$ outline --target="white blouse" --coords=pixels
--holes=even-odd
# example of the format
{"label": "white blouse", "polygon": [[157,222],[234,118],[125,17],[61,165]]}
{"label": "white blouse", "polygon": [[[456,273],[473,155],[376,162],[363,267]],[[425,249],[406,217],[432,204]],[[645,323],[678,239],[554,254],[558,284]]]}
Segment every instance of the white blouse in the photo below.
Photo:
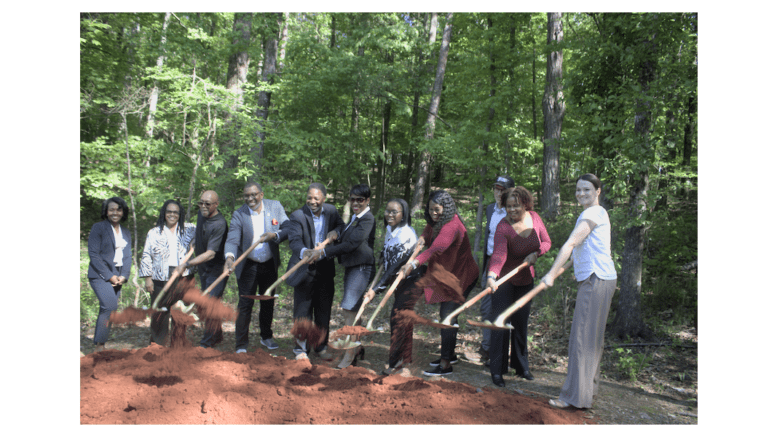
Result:
{"label": "white blouse", "polygon": [[596,224],[594,228],[579,247],[573,249],[574,272],[577,281],[582,281],[588,278],[594,272],[599,279],[606,280],[616,279],[617,275],[611,255],[610,243],[611,227],[608,214],[602,206],[596,205],[584,210],[577,219],[576,226],[582,220],[589,220]]}

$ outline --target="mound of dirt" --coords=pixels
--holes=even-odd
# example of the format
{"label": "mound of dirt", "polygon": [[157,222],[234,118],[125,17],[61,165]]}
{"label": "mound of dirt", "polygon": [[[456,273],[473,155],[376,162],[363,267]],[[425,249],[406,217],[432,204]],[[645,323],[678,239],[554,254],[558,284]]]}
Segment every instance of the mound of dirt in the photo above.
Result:
{"label": "mound of dirt", "polygon": [[571,411],[554,409],[544,400],[489,388],[476,388],[468,384],[440,379],[424,379],[397,375],[383,376],[363,367],[349,367],[343,370],[312,364],[307,360],[294,360],[273,356],[261,349],[245,354],[190,347],[168,348],[153,344],[139,350],[106,350],[80,358],[81,424],[581,424],[587,421],[582,410]]}

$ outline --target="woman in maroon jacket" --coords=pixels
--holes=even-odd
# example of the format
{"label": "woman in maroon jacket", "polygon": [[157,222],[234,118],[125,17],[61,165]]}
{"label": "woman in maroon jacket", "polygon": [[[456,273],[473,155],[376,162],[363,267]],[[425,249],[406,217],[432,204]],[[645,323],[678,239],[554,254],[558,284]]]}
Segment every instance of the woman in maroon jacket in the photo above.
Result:
{"label": "woman in maroon jacket", "polygon": [[[457,277],[466,297],[477,282],[479,274],[479,268],[473,256],[466,229],[459,216],[452,197],[446,191],[441,190],[431,192],[425,211],[426,226],[421,236],[428,248],[418,255],[416,259],[403,268],[406,276],[414,269],[428,261],[427,275],[431,274],[436,264]],[[450,299],[451,293],[444,290],[448,285],[440,283],[426,284],[422,291],[418,287],[408,290],[413,296],[411,308],[423,292],[428,303],[440,303],[440,315],[441,321],[462,304]],[[423,373],[427,376],[446,375],[452,373],[452,364],[458,361],[454,353],[458,328],[441,329],[441,358],[430,363],[435,369]],[[420,283],[429,282],[422,279]],[[452,324],[458,321],[454,318]]]}
{"label": "woman in maroon jacket", "polygon": [[[489,268],[487,283],[492,289],[491,321],[534,287],[535,270],[533,265],[538,257],[546,253],[551,247],[551,241],[541,218],[533,209],[533,199],[531,194],[525,187],[519,186],[503,191],[501,202],[505,206],[507,215],[497,226],[494,238],[494,249]],[[515,328],[511,330],[491,330],[491,345],[489,351],[491,376],[494,384],[501,387],[506,386],[502,375],[508,370],[508,352],[512,342],[511,367],[516,368],[516,374],[528,380],[534,379],[529,369],[528,360],[527,333],[531,301],[510,316],[509,321]],[[525,261],[531,266],[523,269],[496,289],[495,284],[496,278],[508,273]]]}

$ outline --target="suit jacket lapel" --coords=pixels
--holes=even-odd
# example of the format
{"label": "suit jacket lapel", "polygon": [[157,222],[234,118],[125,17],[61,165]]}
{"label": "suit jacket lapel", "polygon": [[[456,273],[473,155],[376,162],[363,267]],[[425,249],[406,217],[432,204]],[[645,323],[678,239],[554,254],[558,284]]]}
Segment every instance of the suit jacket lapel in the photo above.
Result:
{"label": "suit jacket lapel", "polygon": [[309,248],[314,248],[316,239],[315,232],[315,227],[313,221],[312,213],[306,205],[303,211],[305,216],[308,229],[307,230]]}

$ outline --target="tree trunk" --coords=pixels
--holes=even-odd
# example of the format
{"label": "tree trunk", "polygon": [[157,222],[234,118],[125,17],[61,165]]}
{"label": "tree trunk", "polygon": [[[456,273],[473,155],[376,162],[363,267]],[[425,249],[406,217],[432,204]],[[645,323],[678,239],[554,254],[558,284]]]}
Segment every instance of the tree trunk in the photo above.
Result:
{"label": "tree trunk", "polygon": [[[452,23],[453,13],[448,13],[446,25],[444,29],[443,35],[432,94],[426,128],[425,141],[428,144],[433,139],[435,126],[441,95],[442,87],[452,31]],[[428,182],[430,163],[431,165],[431,154],[427,148],[422,154],[419,165],[411,209],[411,214],[414,214],[422,208],[425,187]],[[437,22],[435,13],[433,16],[433,23]],[[436,34],[436,25],[431,25]],[[430,41],[432,33],[430,30]]]}
{"label": "tree trunk", "polygon": [[[257,140],[254,147],[250,150],[251,160],[254,164],[255,168],[253,176],[255,180],[261,180],[262,173],[264,145],[266,138],[267,122],[271,100],[271,91],[264,90],[259,92],[258,104],[256,115],[258,127],[256,136]],[[283,13],[275,13],[277,20],[278,27],[271,31],[266,43],[261,82],[267,85],[272,85],[274,81],[274,76],[276,73],[279,32],[280,27],[283,17]]]}
{"label": "tree trunk", "polygon": [[[251,39],[252,13],[236,13],[234,17],[233,28],[235,36],[232,42],[232,54],[229,58],[226,87],[234,96],[234,100],[230,110],[225,117],[225,124],[226,138],[220,144],[220,154],[226,157],[224,167],[223,174],[228,175],[237,167],[237,154],[240,146],[237,142],[240,127],[237,123],[234,115],[242,108],[244,101],[244,85],[247,81],[249,62],[248,49]],[[215,187],[226,210],[233,211],[238,203],[236,182],[231,177]]]}
{"label": "tree trunk", "polygon": [[[134,265],[139,267],[138,260],[138,237],[136,211],[132,187],[130,149],[128,137],[128,130],[127,126],[126,111],[121,111],[122,123],[122,130],[124,131],[127,171],[127,177],[128,183],[127,188],[130,199],[130,209],[132,216],[132,225],[133,229],[132,233],[135,237],[133,243],[132,255]],[[141,288],[138,284],[138,268],[135,268],[132,277],[132,283],[135,288],[134,305],[136,308],[138,304],[139,295]]]}
{"label": "tree trunk", "polygon": [[641,308],[641,286],[643,251],[645,242],[646,226],[642,224],[647,212],[647,194],[649,178],[645,162],[650,162],[651,151],[650,136],[652,109],[650,87],[655,75],[655,49],[653,37],[643,43],[648,47],[648,54],[642,63],[639,78],[641,93],[636,102],[635,133],[639,144],[635,146],[634,159],[635,166],[640,170],[635,171],[631,180],[628,217],[641,223],[626,229],[625,234],[619,297],[614,325],[615,334],[620,338],[633,337],[651,337],[650,330],[642,319]]}
{"label": "tree trunk", "polygon": [[[546,81],[545,93],[543,99],[544,133],[543,173],[542,186],[541,207],[543,218],[552,221],[558,216],[560,207],[559,178],[559,162],[562,124],[565,112],[565,105],[562,87],[562,50],[549,52],[547,60]],[[548,45],[554,45],[563,41],[562,13],[548,13],[548,28],[547,41]]]}
{"label": "tree trunk", "polygon": [[[149,99],[149,111],[146,126],[145,138],[152,138],[154,132],[155,114],[157,107],[159,95],[159,89],[155,80]],[[164,19],[161,36],[160,47],[161,52],[156,62],[157,70],[159,73],[164,65],[165,57],[166,34],[172,12],[167,12]]]}
{"label": "tree trunk", "polygon": [[[482,224],[484,196],[484,187],[486,184],[486,174],[487,166],[483,165],[480,169],[480,182],[478,185],[478,205],[476,217],[476,228],[473,245],[475,253],[480,253],[480,243],[482,235]],[[496,92],[496,75],[495,56],[492,50],[490,56],[490,90],[489,97],[492,102]],[[485,129],[486,137],[490,132],[495,114],[495,109],[492,103],[489,108],[489,113]],[[488,143],[483,141],[482,146],[483,158],[484,162],[488,162]],[[487,20],[487,25],[488,29],[493,29],[493,23],[490,16]],[[493,39],[489,38],[490,42],[489,46],[493,47]]]}

